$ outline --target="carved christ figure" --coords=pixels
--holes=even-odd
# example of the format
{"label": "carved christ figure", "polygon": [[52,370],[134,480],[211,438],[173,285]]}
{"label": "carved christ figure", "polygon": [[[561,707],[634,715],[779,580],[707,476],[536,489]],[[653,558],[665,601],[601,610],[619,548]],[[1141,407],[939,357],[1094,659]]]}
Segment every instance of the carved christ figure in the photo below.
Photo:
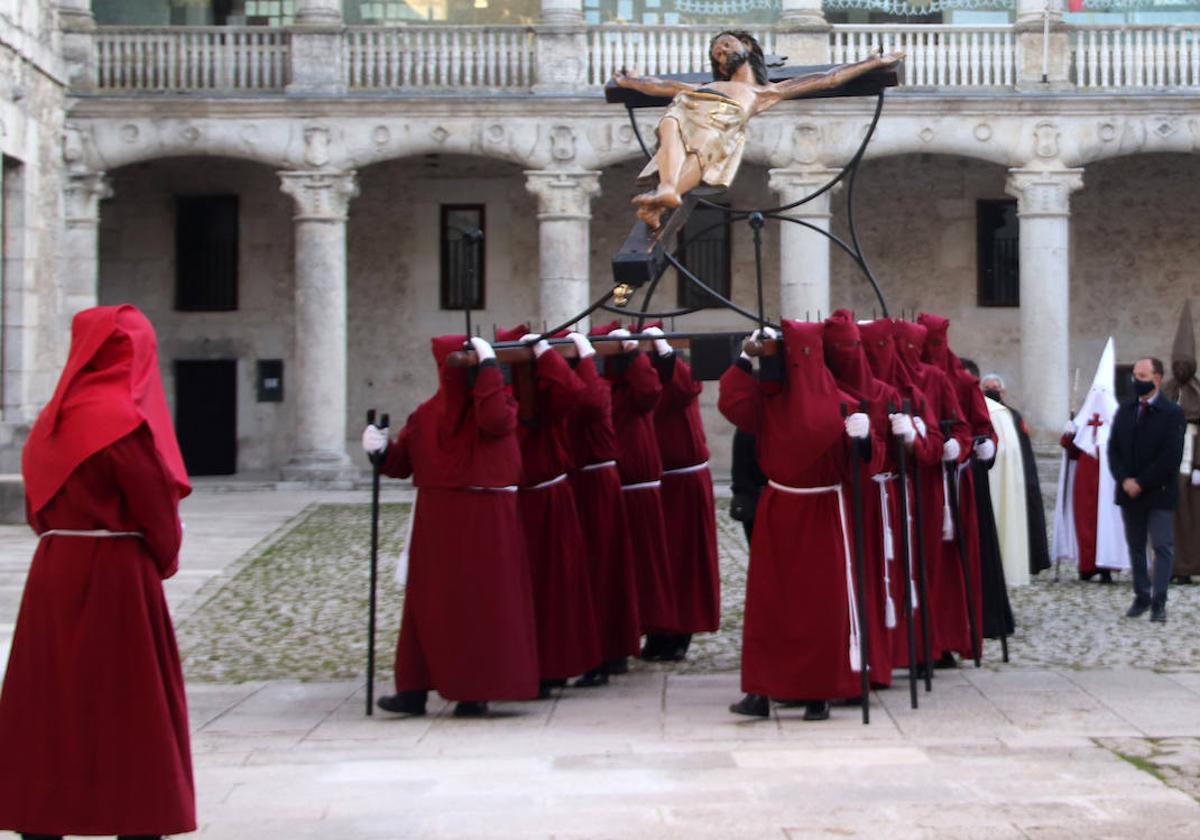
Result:
{"label": "carved christ figure", "polygon": [[716,186],[729,187],[739,166],[746,141],[746,123],[753,116],[783,101],[838,87],[868,72],[897,64],[904,57],[902,51],[883,55],[880,51],[857,63],[838,66],[827,71],[770,83],[762,50],[754,36],[742,31],[725,31],[711,39],[709,51],[714,81],[702,85],[652,77],[640,77],[622,69],[613,75],[615,84],[650,95],[675,97],[657,126],[659,148],[638,179],[658,176],[658,188],[633,197],[638,216],[653,230],[659,228],[663,214],[681,204],[682,196],[701,183]]}

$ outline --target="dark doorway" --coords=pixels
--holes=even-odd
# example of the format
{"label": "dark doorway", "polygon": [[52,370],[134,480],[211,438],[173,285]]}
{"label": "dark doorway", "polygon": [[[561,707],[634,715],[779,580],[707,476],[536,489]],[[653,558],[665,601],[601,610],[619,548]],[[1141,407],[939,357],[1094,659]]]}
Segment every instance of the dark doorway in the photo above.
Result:
{"label": "dark doorway", "polygon": [[236,472],[236,378],[237,360],[175,360],[175,423],[182,454],[189,474],[195,476],[232,474]]}

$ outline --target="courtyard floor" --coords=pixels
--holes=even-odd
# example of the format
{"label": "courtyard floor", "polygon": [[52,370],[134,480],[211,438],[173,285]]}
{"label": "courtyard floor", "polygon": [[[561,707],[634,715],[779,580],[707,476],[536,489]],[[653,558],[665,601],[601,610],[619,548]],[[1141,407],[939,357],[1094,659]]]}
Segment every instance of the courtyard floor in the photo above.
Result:
{"label": "courtyard floor", "polygon": [[[1167,626],[1120,618],[1129,600],[1128,584],[1105,586],[1043,576],[1011,595],[1020,630],[1010,641],[1013,662],[1004,666],[991,642],[984,668],[940,672],[914,712],[904,684],[874,694],[871,725],[863,727],[858,708],[836,707],[830,722],[804,723],[799,710],[778,709],[764,722],[734,717],[725,708],[739,697],[737,660],[746,554],[739,526],[720,513],[725,615],[721,632],[697,638],[690,661],[682,666],[641,665],[603,689],[561,690],[548,702],[495,704],[492,719],[459,721],[438,701],[421,720],[363,716],[367,508],[365,492],[220,491],[202,486],[182,507],[187,529],[180,574],[166,583],[187,672],[201,836],[214,838],[605,837],[783,837],[1183,838],[1200,836],[1200,588],[1174,587]],[[0,669],[4,664],[34,539],[28,529],[4,525],[0,530]],[[391,651],[403,594],[391,584],[390,559],[381,570],[377,692],[388,692]],[[394,558],[407,509],[407,493],[390,488],[384,497],[383,555]]]}

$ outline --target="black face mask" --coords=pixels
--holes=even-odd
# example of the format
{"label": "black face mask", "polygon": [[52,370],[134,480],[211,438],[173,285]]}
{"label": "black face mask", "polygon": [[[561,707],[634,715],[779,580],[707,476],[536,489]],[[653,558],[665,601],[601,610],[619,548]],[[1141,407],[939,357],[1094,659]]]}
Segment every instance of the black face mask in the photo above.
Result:
{"label": "black face mask", "polygon": [[1135,392],[1138,397],[1143,397],[1155,390],[1155,385],[1152,380],[1148,381],[1140,380],[1135,379],[1133,383]]}
{"label": "black face mask", "polygon": [[998,402],[1002,402],[1001,393],[999,390],[991,389],[985,389],[984,392],[985,396],[993,400]]}

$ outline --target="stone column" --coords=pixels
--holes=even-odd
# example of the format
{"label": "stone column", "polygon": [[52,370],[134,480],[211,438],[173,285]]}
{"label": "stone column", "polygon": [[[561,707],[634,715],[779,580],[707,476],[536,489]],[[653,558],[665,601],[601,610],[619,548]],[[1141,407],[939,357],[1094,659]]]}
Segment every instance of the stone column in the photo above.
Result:
{"label": "stone column", "polygon": [[[551,328],[587,308],[590,302],[590,287],[589,280],[591,199],[599,193],[599,171],[578,170],[574,171],[526,171],[526,188],[538,198],[540,306],[542,317]],[[579,329],[586,329],[586,320],[579,325]]]}
{"label": "stone column", "polygon": [[94,38],[95,23],[91,8],[91,0],[58,0],[57,9],[60,29],[62,33],[62,42],[61,53],[67,67],[68,82],[74,90],[89,90],[95,87],[95,57]]}
{"label": "stone column", "polygon": [[533,89],[535,93],[568,93],[580,91],[588,84],[588,47],[581,0],[542,0],[540,22],[536,30],[535,51],[535,76]]}
{"label": "stone column", "polygon": [[1022,89],[1064,89],[1069,86],[1071,59],[1070,35],[1061,26],[1065,0],[1017,0],[1016,23],[1018,46],[1018,87]]}
{"label": "stone column", "polygon": [[781,28],[776,37],[776,53],[787,56],[788,65],[802,65],[825,64],[830,62],[829,37],[830,26],[824,16],[822,0],[783,0],[779,23]]}
{"label": "stone column", "polygon": [[1025,169],[1011,169],[1005,190],[1018,199],[1019,234],[1021,343],[1020,352],[1020,394],[1025,418],[1044,441],[1056,436],[1069,414],[1070,387],[1069,294],[1070,275],[1069,222],[1070,194],[1083,186],[1082,169],[1040,171]]}
{"label": "stone column", "polygon": [[[801,320],[809,312],[814,318],[819,311],[825,317],[830,313],[830,256],[831,242],[825,237],[796,223],[780,222],[780,298],[782,317]],[[836,175],[837,170],[814,167],[795,169],[773,169],[769,171],[769,187],[777,193],[781,204],[791,203],[814,192]],[[823,230],[830,230],[830,196],[832,191],[828,191],[817,198],[791,210],[787,214],[804,220]]]}
{"label": "stone column", "polygon": [[297,0],[294,25],[291,29],[290,62],[291,78],[285,92],[295,95],[337,95],[345,92],[346,86],[343,74],[343,20],[341,0]]}
{"label": "stone column", "polygon": [[347,455],[346,425],[347,415],[347,319],[346,218],[349,201],[357,194],[354,172],[316,171],[279,172],[283,191],[295,200],[294,295],[295,314],[293,371],[288,375],[290,394],[294,394],[295,442],[293,457],[282,471],[286,480],[336,480],[350,478],[355,472]]}
{"label": "stone column", "polygon": [[105,173],[77,173],[66,175],[64,190],[64,239],[59,257],[59,274],[65,284],[65,309],[68,320],[79,311],[98,305],[98,255],[99,202],[113,194]]}

